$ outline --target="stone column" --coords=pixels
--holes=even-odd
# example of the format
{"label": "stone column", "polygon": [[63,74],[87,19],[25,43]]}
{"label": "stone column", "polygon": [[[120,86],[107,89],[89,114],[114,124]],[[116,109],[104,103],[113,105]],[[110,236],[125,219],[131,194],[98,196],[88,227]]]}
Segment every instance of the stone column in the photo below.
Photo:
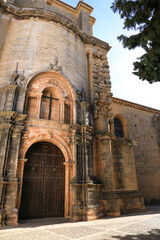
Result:
{"label": "stone column", "polygon": [[59,106],[60,110],[59,108],[60,113],[59,118],[60,118],[60,122],[64,123],[64,109],[65,99],[61,99],[60,101],[59,99]]}
{"label": "stone column", "polygon": [[4,204],[6,225],[10,226],[12,225],[13,226],[17,225],[18,217],[18,209],[16,209],[17,190],[19,182],[18,183],[17,172],[18,157],[19,151],[20,141],[21,137],[21,133],[24,127],[23,125],[23,121],[26,117],[26,115],[17,115],[15,119],[15,125],[13,131],[9,152],[7,164],[7,169],[5,178],[7,182],[6,181],[5,199]]}
{"label": "stone column", "polygon": [[0,126],[0,195],[1,203],[0,205],[2,205],[3,199],[2,201],[3,197],[3,193],[4,181],[4,174],[6,162],[5,162],[7,150],[7,145],[9,138],[9,134],[10,128],[8,125],[8,129],[1,129],[2,126]]}
{"label": "stone column", "polygon": [[5,87],[6,95],[4,106],[4,111],[13,111],[15,110],[16,102],[16,101],[17,85],[9,85]]}
{"label": "stone column", "polygon": [[26,93],[27,89],[25,88],[18,88],[17,101],[16,107],[16,111],[18,114],[22,114],[24,110],[25,98]]}
{"label": "stone column", "polygon": [[64,163],[65,167],[65,211],[64,215],[65,213],[65,218],[69,218],[71,214],[70,209],[71,211],[72,203],[72,193],[70,188],[70,184],[73,177],[72,170],[73,172],[73,162],[71,161],[66,162]]}
{"label": "stone column", "polygon": [[92,50],[92,69],[94,97],[93,106],[94,118],[95,142],[94,147],[95,145],[94,153],[95,171],[95,175],[98,181],[103,182],[102,199],[104,206],[105,210],[105,214],[112,215],[118,215],[120,214],[118,198],[116,195],[115,190],[114,175],[113,168],[112,147],[111,142],[112,144],[112,138],[113,128],[109,124],[113,117],[111,104],[112,100],[111,85],[109,71],[109,67],[106,55],[107,51],[101,48]]}
{"label": "stone column", "polygon": [[113,165],[111,147],[111,140],[109,136],[107,135],[101,136],[103,135],[96,135],[96,145],[95,153],[97,157],[96,170],[97,173],[96,174],[98,178],[104,186],[104,189],[107,191],[112,191],[114,190],[113,173]]}
{"label": "stone column", "polygon": [[110,119],[109,124],[110,122],[110,132],[113,136],[114,134],[114,119]]}
{"label": "stone column", "polygon": [[27,159],[22,159],[21,157],[18,161],[17,173],[17,177],[19,181],[18,190],[17,197],[16,208],[18,209],[20,208],[20,204],[22,191],[23,180],[24,166],[25,162],[27,162]]}
{"label": "stone column", "polygon": [[36,94],[37,98],[37,118],[38,118],[42,117],[40,116],[41,110],[41,105],[42,93],[38,94],[40,95]]}
{"label": "stone column", "polygon": [[9,140],[9,133],[11,132],[12,128],[12,117],[13,117],[15,113],[13,112],[0,112],[0,177],[2,177],[4,173],[3,170],[5,161],[7,145]]}
{"label": "stone column", "polygon": [[6,96],[5,87],[1,88],[0,89],[0,104],[1,102],[0,107],[0,111],[3,111],[4,107],[5,101]]}
{"label": "stone column", "polygon": [[90,98],[90,105],[94,104],[93,103],[93,75],[92,60],[92,46],[88,45],[86,47],[87,59],[88,75],[89,88]]}
{"label": "stone column", "polygon": [[[10,140],[12,132],[12,118],[14,117],[15,113],[16,112],[0,112],[0,200],[0,225],[4,218],[4,208],[3,210],[4,205],[5,187],[6,189],[5,180],[5,176],[7,164],[8,152],[9,152]],[[4,225],[3,222],[2,225]]]}

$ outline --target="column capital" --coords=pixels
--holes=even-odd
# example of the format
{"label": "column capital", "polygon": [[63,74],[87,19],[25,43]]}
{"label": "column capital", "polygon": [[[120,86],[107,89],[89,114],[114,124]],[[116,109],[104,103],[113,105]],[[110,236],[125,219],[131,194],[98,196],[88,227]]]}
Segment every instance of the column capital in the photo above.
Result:
{"label": "column capital", "polygon": [[97,139],[101,141],[111,141],[111,134],[109,133],[102,135],[99,134],[95,135],[95,139]]}
{"label": "column capital", "polygon": [[26,119],[27,115],[28,114],[17,114],[15,118],[16,123],[20,123],[24,121]]}
{"label": "column capital", "polygon": [[72,166],[76,163],[73,161],[66,161],[68,162],[64,162],[63,165],[68,166]]}
{"label": "column capital", "polygon": [[0,114],[0,121],[3,121],[8,122],[9,121],[10,122],[14,117],[15,119],[16,114],[17,115],[15,111],[1,111]]}
{"label": "column capital", "polygon": [[18,164],[25,164],[23,163],[27,162],[28,159],[19,158],[18,160]]}

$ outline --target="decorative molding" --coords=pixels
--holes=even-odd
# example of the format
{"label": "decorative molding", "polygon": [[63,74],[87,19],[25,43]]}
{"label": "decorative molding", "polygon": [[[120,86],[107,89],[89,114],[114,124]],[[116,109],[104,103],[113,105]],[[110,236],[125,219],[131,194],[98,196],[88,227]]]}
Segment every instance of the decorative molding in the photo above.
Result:
{"label": "decorative molding", "polygon": [[160,115],[160,110],[151,108],[149,107],[138,104],[124,100],[118,98],[112,97],[112,102],[117,104],[130,107],[136,109],[149,112],[152,113],[156,113],[154,114],[159,113]]}
{"label": "decorative molding", "polygon": [[78,26],[69,19],[66,17],[64,17],[61,15],[52,11],[52,12],[47,10],[47,9],[27,8],[23,8],[21,9],[15,6],[14,5],[4,1],[5,0],[1,0],[0,2],[0,6],[3,10],[3,12],[9,14],[11,17],[11,15],[17,19],[21,19],[38,18],[44,19],[55,22],[56,23],[60,23],[61,25],[74,33],[76,37],[78,37],[86,44],[90,44],[94,46],[98,46],[107,51],[107,53],[110,49],[111,48],[108,43],[105,42],[92,36],[87,35],[80,30]]}

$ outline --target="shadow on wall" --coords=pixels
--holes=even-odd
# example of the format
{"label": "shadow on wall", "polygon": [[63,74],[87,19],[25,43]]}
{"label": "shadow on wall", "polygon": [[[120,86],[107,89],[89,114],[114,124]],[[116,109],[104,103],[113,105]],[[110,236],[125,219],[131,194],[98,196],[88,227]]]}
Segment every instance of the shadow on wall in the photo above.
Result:
{"label": "shadow on wall", "polygon": [[160,205],[160,199],[158,199],[158,200],[153,198],[149,200],[148,199],[144,199],[145,205],[148,206],[153,206]]}
{"label": "shadow on wall", "polygon": [[[115,238],[116,240],[120,239],[118,240],[159,240],[160,238],[160,230],[158,229],[152,229],[152,230],[147,233],[149,234],[144,234],[132,235],[128,235],[121,237],[123,236],[112,236],[113,240]],[[108,239],[103,239],[106,240]]]}

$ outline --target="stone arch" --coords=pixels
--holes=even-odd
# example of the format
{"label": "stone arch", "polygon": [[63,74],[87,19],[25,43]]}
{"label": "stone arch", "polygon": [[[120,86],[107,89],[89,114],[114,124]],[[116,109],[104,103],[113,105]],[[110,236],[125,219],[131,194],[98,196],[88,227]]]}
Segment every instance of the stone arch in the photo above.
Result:
{"label": "stone arch", "polygon": [[19,160],[18,164],[17,175],[19,177],[20,185],[19,183],[19,188],[17,196],[17,207],[19,210],[20,204],[22,191],[24,167],[24,165],[27,160],[25,157],[28,150],[34,143],[41,142],[49,142],[56,146],[60,149],[64,156],[65,162],[64,161],[65,171],[65,194],[64,205],[65,203],[64,210],[64,215],[66,218],[70,217],[70,213],[72,202],[72,195],[70,187],[70,181],[73,179],[74,175],[74,167],[73,169],[74,163],[73,156],[68,144],[64,139],[57,135],[52,133],[53,132],[49,132],[46,134],[41,133],[34,136],[33,134],[26,139],[26,140],[22,142],[19,154]]}
{"label": "stone arch", "polygon": [[121,122],[123,130],[123,134],[124,138],[128,138],[128,129],[127,122],[124,116],[120,114],[116,114],[114,117],[114,120],[116,118]]}
{"label": "stone arch", "polygon": [[[69,90],[72,97],[72,99],[74,102],[76,98],[75,95],[74,91],[66,76],[65,77],[62,73],[53,71],[54,70],[49,70],[51,71],[41,71],[37,72],[29,77],[27,80],[27,89],[32,89],[30,88],[34,85],[33,84],[39,80],[37,79],[41,79],[45,77],[45,79],[48,78],[50,78],[48,79],[52,81],[50,83],[52,87],[54,85],[56,86],[58,85],[57,81],[66,86]],[[45,88],[45,84],[43,84],[42,87],[41,92]]]}
{"label": "stone arch", "polygon": [[59,147],[63,154],[65,158],[65,162],[72,161],[72,154],[70,149],[68,145],[65,141],[65,140],[54,134],[50,132],[47,133],[49,134],[37,134],[35,137],[34,135],[30,136],[26,141],[25,140],[21,146],[19,157],[23,159],[25,158],[26,153],[30,146],[37,142],[44,141],[52,143],[57,146]]}
{"label": "stone arch", "polygon": [[[75,103],[76,97],[73,89],[71,85],[65,76],[58,72],[50,71],[44,71],[31,76],[30,77],[27,81],[28,82],[27,89],[25,105],[25,110],[24,108],[25,113],[30,112],[27,110],[31,107],[35,108],[31,110],[32,115],[31,116],[28,114],[29,117],[34,118],[39,118],[40,114],[41,100],[43,92],[46,88],[51,88],[55,89],[60,93],[61,103],[60,107],[61,111],[63,109],[64,111],[64,104],[68,105],[70,108],[70,123],[75,123],[76,121],[76,107]],[[64,116],[61,115],[60,120],[60,122],[64,122]]]}

